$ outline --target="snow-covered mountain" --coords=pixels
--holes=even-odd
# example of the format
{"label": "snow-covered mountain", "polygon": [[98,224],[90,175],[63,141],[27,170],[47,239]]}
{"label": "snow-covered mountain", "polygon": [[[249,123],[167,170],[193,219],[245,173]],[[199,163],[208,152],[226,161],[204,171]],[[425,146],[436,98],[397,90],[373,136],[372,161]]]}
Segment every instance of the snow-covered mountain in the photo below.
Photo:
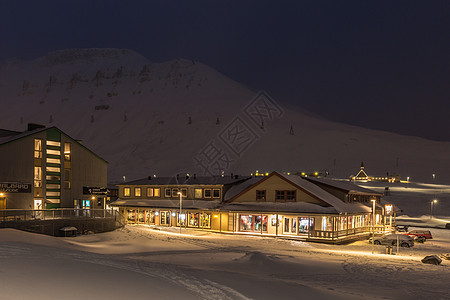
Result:
{"label": "snow-covered mountain", "polygon": [[0,128],[23,131],[30,122],[59,127],[73,137],[82,140],[84,144],[109,161],[109,181],[129,180],[155,174],[168,175],[187,173],[203,174],[202,164],[210,172],[217,173],[219,164],[227,173],[249,174],[256,171],[329,171],[333,176],[346,177],[357,172],[363,160],[369,175],[384,175],[388,172],[408,176],[413,180],[431,181],[431,174],[436,174],[436,181],[450,181],[450,143],[433,141],[330,122],[306,113],[300,108],[273,100],[232,80],[203,64],[190,60],[178,59],[162,63],[153,63],[134,51],[113,49],[71,49],[53,52],[32,61],[10,61],[0,65],[0,98],[2,109]]}

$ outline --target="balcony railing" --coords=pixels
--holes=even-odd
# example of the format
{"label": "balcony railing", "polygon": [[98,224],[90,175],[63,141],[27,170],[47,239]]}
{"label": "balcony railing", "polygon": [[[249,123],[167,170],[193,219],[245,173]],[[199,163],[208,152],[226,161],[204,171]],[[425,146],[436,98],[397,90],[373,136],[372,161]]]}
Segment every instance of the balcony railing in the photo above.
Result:
{"label": "balcony railing", "polygon": [[0,210],[0,222],[13,221],[21,221],[44,220],[58,219],[97,218],[113,218],[122,217],[118,211],[111,209],[81,209],[63,208],[58,209],[52,209],[32,210],[14,209]]}

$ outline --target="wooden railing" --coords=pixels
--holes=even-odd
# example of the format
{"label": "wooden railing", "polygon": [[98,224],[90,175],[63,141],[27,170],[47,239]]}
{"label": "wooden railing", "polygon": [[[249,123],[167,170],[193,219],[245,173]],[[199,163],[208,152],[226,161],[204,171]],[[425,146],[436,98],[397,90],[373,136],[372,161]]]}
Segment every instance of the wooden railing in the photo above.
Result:
{"label": "wooden railing", "polygon": [[[308,237],[312,238],[331,239],[335,239],[342,238],[347,236],[365,233],[371,233],[372,231],[372,227],[368,226],[370,227],[365,226],[367,227],[350,228],[345,230],[333,231],[311,230],[310,229],[309,235]],[[381,234],[386,232],[386,227],[384,226],[375,226],[375,234]]]}

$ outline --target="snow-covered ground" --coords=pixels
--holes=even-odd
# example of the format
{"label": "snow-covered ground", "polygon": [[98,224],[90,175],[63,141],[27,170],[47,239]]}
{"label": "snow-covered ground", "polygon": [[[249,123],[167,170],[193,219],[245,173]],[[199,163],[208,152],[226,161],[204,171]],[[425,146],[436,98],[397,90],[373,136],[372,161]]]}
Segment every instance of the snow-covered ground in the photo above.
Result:
{"label": "snow-covered ground", "polygon": [[386,255],[384,246],[375,246],[375,254],[371,253],[372,246],[366,241],[360,241],[345,245],[330,245],[261,237],[221,234],[190,230],[179,232],[174,228],[157,229],[146,226],[127,226],[113,232],[67,238],[58,238],[7,229],[0,230],[0,276],[1,288],[0,299],[134,299],[138,296],[142,299],[375,299],[450,299],[448,285],[450,277],[450,261],[444,260],[440,266],[422,264],[420,260],[428,254],[441,254],[450,252],[450,230],[440,229],[431,229],[435,238],[410,249],[401,249],[397,255]]}

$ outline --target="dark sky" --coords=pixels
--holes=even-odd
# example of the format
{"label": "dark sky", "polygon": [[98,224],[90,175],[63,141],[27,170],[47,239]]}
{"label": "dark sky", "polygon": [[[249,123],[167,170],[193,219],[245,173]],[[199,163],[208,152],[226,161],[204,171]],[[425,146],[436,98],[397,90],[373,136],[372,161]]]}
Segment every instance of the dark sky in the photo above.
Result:
{"label": "dark sky", "polygon": [[305,109],[329,119],[357,125],[439,140],[450,140],[450,1],[379,1],[322,1],[318,0],[304,1],[235,1],[203,0],[120,1],[68,0],[41,1],[0,0],[0,62],[14,57],[33,59],[54,50],[70,48],[104,47],[133,49],[155,62],[181,57],[200,61],[256,90],[264,89],[277,100],[298,104]]}

